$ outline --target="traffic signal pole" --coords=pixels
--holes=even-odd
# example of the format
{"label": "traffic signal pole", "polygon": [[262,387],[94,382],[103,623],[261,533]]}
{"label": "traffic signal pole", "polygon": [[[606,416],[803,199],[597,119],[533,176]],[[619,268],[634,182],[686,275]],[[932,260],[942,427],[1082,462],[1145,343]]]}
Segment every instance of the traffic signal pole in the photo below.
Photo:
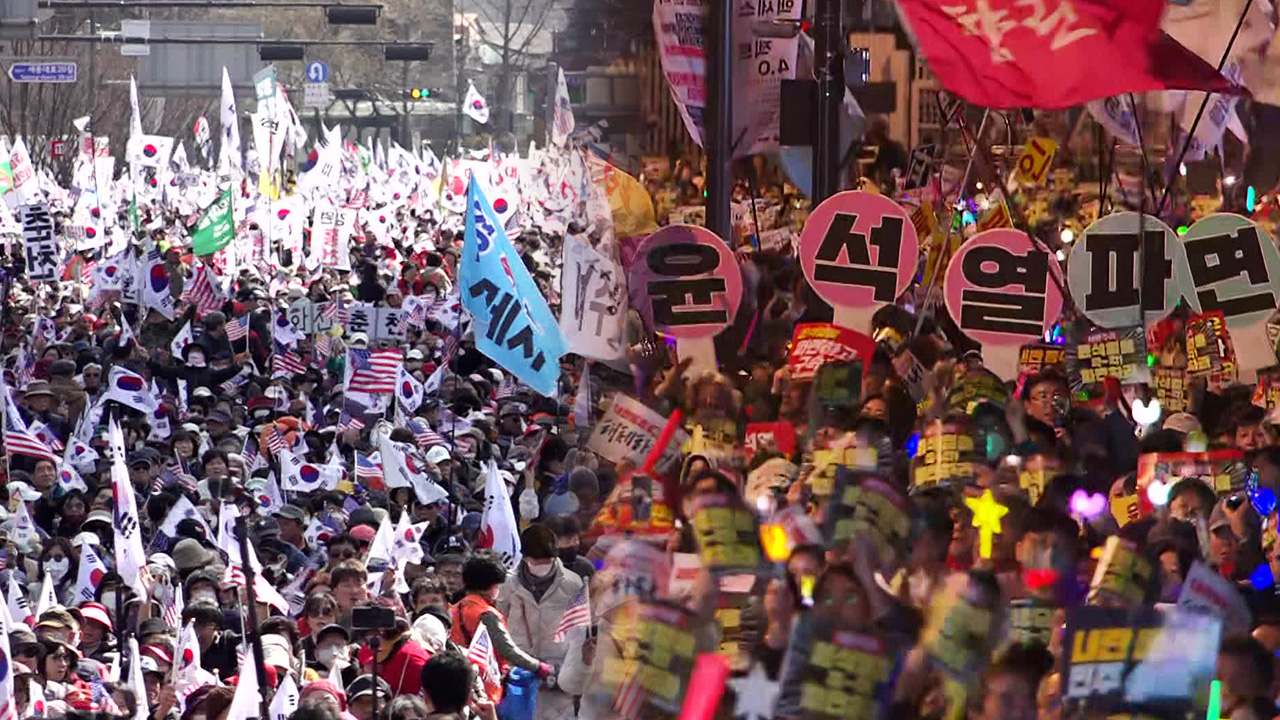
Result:
{"label": "traffic signal pole", "polygon": [[844,70],[843,65],[846,42],[843,36],[843,2],[839,0],[816,0],[814,13],[815,73],[817,84],[817,101],[814,143],[812,157],[812,202],[814,206],[839,191],[841,184],[839,176],[841,160],[839,137],[839,118],[844,91]]}
{"label": "traffic signal pole", "polygon": [[706,220],[708,229],[727,241],[732,239],[730,203],[732,186],[732,103],[731,99],[733,50],[731,34],[733,5],[731,0],[710,0],[709,32],[706,38],[705,68],[707,92],[703,130],[707,164]]}

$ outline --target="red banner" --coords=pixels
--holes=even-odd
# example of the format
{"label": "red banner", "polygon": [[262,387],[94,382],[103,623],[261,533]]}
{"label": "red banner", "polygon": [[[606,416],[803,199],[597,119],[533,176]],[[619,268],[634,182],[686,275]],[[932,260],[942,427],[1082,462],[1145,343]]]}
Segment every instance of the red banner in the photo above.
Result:
{"label": "red banner", "polygon": [[874,353],[875,343],[870,337],[862,333],[829,323],[807,323],[796,326],[789,357],[789,364],[792,380],[812,380],[820,366],[826,363],[860,359],[868,363]]}

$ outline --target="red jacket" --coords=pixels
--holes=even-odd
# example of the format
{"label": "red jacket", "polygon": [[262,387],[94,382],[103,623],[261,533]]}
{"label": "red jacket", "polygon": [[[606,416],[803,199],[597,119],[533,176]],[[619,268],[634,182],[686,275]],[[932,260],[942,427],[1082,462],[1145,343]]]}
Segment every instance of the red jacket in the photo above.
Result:
{"label": "red jacket", "polygon": [[[421,690],[421,670],[432,654],[406,634],[402,640],[397,640],[391,645],[392,651],[388,654],[380,653],[379,664],[379,676],[389,684],[393,695],[417,695]],[[359,661],[362,667],[372,664],[372,656],[367,646],[363,646],[359,653]]]}

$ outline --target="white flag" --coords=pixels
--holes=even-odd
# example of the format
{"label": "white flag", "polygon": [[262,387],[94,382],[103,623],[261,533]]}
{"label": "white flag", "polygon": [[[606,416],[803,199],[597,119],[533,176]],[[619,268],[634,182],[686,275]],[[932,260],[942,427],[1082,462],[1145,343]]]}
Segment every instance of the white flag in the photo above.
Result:
{"label": "white flag", "polygon": [[130,82],[130,137],[140,136],[144,134],[141,115],[138,90],[136,80],[131,73]]}
{"label": "white flag", "polygon": [[487,124],[490,114],[489,107],[484,97],[480,95],[473,83],[469,82],[468,89],[464,100],[463,107],[464,114],[481,124]]}
{"label": "white flag", "polygon": [[15,622],[22,622],[34,628],[36,618],[32,612],[25,592],[18,582],[15,574],[10,573],[8,588],[6,595],[8,616]]}
{"label": "white flag", "polygon": [[[103,397],[107,400],[114,400],[146,414],[150,414],[156,411],[158,404],[142,376],[132,372],[121,365],[114,365],[110,371],[108,381],[108,388]],[[124,458],[120,457],[120,462],[124,463]]]}
{"label": "white flag", "polygon": [[575,122],[564,72],[563,68],[559,68],[558,72],[556,93],[552,119],[551,134],[551,144],[555,146],[561,146],[565,144],[569,136],[575,128]]}
{"label": "white flag", "polygon": [[190,694],[203,685],[218,685],[217,679],[209,672],[202,668],[199,641],[194,628],[194,622],[186,624],[179,634],[174,655],[174,686],[179,709],[185,711],[186,701]]}
{"label": "white flag", "polygon": [[393,563],[394,529],[389,512],[381,521],[368,550],[366,560],[367,564],[378,564],[373,561],[381,561],[389,564]]}
{"label": "white flag", "polygon": [[219,158],[218,171],[219,175],[237,177],[242,173],[242,155],[238,112],[233,89],[227,70],[224,65],[221,90],[221,117],[222,137]]}
{"label": "white flag", "polygon": [[206,538],[213,539],[215,534],[203,516],[189,499],[184,495],[179,495],[178,499],[171,508],[160,527],[159,532],[170,538],[177,537],[179,522],[188,519],[198,522],[205,533]]}
{"label": "white flag", "polygon": [[237,685],[234,692],[232,701],[225,716],[229,720],[255,720],[261,717],[261,693],[253,652],[246,652],[240,666]]}
{"label": "white flag", "polygon": [[126,146],[126,157],[131,167],[136,166],[168,169],[175,141],[172,137],[156,135],[138,134],[130,137]]}
{"label": "white flag", "polygon": [[477,547],[483,549],[491,549],[501,555],[509,570],[514,570],[522,557],[518,526],[514,514],[510,498],[505,484],[499,475],[496,463],[490,459],[484,465],[485,481],[485,502],[480,527],[480,538],[477,542]]}
{"label": "white flag", "polygon": [[17,508],[10,533],[10,538],[20,550],[25,552],[30,551],[37,536],[35,525],[25,501],[19,500],[17,504]]}
{"label": "white flag", "polygon": [[59,604],[51,575],[46,571],[43,578],[37,601],[35,614],[38,619],[42,615],[47,611]]}
{"label": "white flag", "polygon": [[424,557],[424,552],[419,541],[424,528],[410,524],[408,511],[402,511],[395,529],[392,550],[393,559],[399,565],[420,563]]}
{"label": "white flag", "polygon": [[134,693],[136,700],[136,709],[132,720],[149,720],[151,714],[147,699],[147,694],[141,666],[138,642],[134,637],[130,636],[128,640],[130,657],[128,685]]}
{"label": "white flag", "polygon": [[435,396],[438,392],[444,377],[444,373],[448,366],[447,363],[442,362],[432,374],[428,377],[423,385],[423,389],[424,395],[430,395]]}
{"label": "white flag", "polygon": [[591,394],[590,363],[588,362],[584,366],[578,390],[572,410],[573,419],[578,428],[586,428],[590,426],[590,417],[592,406]]}
{"label": "white flag", "polygon": [[98,585],[108,569],[104,562],[91,545],[82,546],[73,601],[75,605],[95,600]]}
{"label": "white flag", "polygon": [[433,504],[448,497],[448,493],[426,475],[425,469],[415,455],[415,449],[405,444],[391,441],[388,433],[379,433],[379,453],[381,457],[385,485],[389,489],[401,487],[412,487],[419,504]]}
{"label": "white flag", "polygon": [[397,398],[399,405],[411,413],[417,410],[424,398],[425,392],[424,385],[413,376],[404,366],[400,364],[398,368],[397,391]]}
{"label": "white flag", "polygon": [[287,720],[298,707],[300,694],[296,683],[291,675],[286,674],[271,702],[269,709],[270,720]]}
{"label": "white flag", "polygon": [[117,571],[142,598],[148,593],[142,582],[142,571],[146,564],[146,556],[142,543],[139,516],[133,487],[130,480],[127,464],[123,434],[114,417],[110,422],[108,431],[109,445],[112,452],[112,462],[110,474],[114,490],[114,545]]}

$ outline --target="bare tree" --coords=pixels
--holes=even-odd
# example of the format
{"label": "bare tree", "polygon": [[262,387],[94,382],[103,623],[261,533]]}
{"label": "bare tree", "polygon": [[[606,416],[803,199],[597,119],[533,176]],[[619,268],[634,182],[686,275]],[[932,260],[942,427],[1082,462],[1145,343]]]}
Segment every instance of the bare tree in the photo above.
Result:
{"label": "bare tree", "polygon": [[512,130],[514,126],[514,97],[515,79],[545,61],[545,57],[537,52],[539,43],[550,43],[549,21],[556,7],[556,0],[469,0],[465,11],[475,14],[476,20],[470,29],[480,47],[486,49],[498,57],[490,90],[492,95],[490,102],[501,122],[494,125],[495,129]]}

